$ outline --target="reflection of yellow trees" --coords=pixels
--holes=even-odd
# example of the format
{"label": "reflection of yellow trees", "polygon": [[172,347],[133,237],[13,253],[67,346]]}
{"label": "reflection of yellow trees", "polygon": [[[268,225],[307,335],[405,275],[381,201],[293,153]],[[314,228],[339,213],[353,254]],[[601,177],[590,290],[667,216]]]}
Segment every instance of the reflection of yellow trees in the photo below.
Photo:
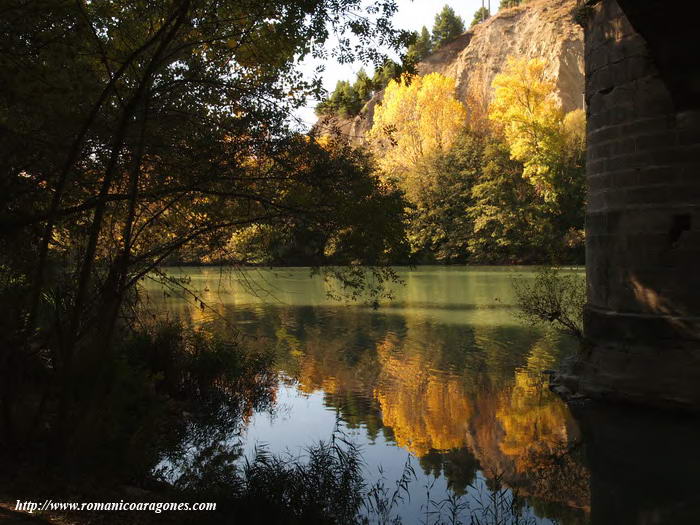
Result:
{"label": "reflection of yellow trees", "polygon": [[590,504],[589,473],[576,454],[572,454],[570,447],[578,438],[578,431],[564,402],[549,391],[541,371],[553,367],[556,360],[541,341],[533,347],[527,359],[526,366],[515,371],[514,384],[510,394],[501,395],[496,417],[504,432],[499,448],[502,453],[511,459],[516,473],[530,480],[526,485],[532,493],[552,501],[559,501],[573,507],[588,508]]}
{"label": "reflection of yellow trees", "polygon": [[503,428],[505,435],[500,446],[503,453],[514,458],[517,471],[524,472],[532,468],[531,461],[540,456],[554,453],[564,444],[568,442],[567,427],[568,410],[565,404],[547,389],[541,370],[554,367],[555,359],[541,343],[534,346],[527,360],[526,367],[516,370],[514,385],[509,396],[504,396],[497,412],[497,418]]}
{"label": "reflection of yellow trees", "polygon": [[[320,390],[330,394],[337,394],[346,389],[352,389],[348,383],[348,375],[350,374],[337,370],[331,376],[325,366],[312,356],[305,356],[302,360],[297,380],[299,381],[298,389],[305,393],[310,393]],[[346,377],[337,377],[338,372]]]}
{"label": "reflection of yellow trees", "polygon": [[434,371],[430,363],[423,354],[408,356],[403,352],[395,352],[398,342],[395,337],[389,335],[377,347],[381,370],[380,379],[375,389],[374,393],[381,406],[384,425],[392,428],[398,445],[409,450],[419,457],[425,455],[432,449],[444,450],[459,448],[465,446],[467,425],[472,409],[463,386],[463,382],[459,377]]}
{"label": "reflection of yellow trees", "polygon": [[343,354],[348,352],[342,339],[331,341],[324,339],[320,334],[308,338],[302,343],[292,336],[287,337],[296,341],[296,345],[290,345],[291,355],[295,360],[294,377],[299,383],[298,388],[305,393],[310,393],[321,390],[327,394],[340,394],[353,393],[370,398],[376,375],[376,363],[372,352],[362,352],[359,359],[349,362],[343,358]]}
{"label": "reflection of yellow trees", "polygon": [[[578,436],[566,405],[548,391],[541,370],[555,367],[560,341],[523,332],[517,326],[481,323],[464,330],[456,323],[435,322],[422,316],[376,316],[363,309],[287,308],[264,306],[242,309],[216,304],[215,287],[200,285],[197,297],[216,306],[217,315],[194,304],[181,303],[179,313],[194,324],[203,323],[209,329],[227,330],[230,323],[245,328],[252,337],[243,337],[244,345],[263,350],[275,349],[278,369],[286,377],[296,379],[299,390],[306,393],[323,391],[326,405],[335,409],[350,428],[364,428],[372,440],[380,434],[419,457],[425,471],[444,475],[459,492],[470,483],[476,470],[503,473],[504,481],[524,494],[582,509],[589,505],[588,472],[578,456],[563,453]],[[454,293],[451,281],[445,280],[438,289],[441,297],[451,297],[449,304],[458,304],[466,299]],[[416,288],[421,282],[414,277],[412,303],[429,302],[429,289]],[[437,281],[430,280],[433,291]]]}

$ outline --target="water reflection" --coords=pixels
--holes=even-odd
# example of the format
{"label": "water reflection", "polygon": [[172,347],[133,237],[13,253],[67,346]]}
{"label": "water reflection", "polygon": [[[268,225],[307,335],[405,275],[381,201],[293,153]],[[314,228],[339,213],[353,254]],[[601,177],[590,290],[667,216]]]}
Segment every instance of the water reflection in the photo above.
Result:
{"label": "water reflection", "polygon": [[[287,436],[330,409],[379,462],[393,454],[389,447],[399,447],[415,456],[425,476],[436,476],[459,495],[497,476],[527,499],[534,508],[533,517],[555,519],[562,523],[585,523],[590,503],[588,472],[581,459],[579,430],[565,404],[547,390],[542,371],[554,367],[562,357],[573,350],[572,342],[554,335],[523,328],[514,321],[509,272],[491,270],[421,269],[403,274],[407,287],[396,289],[396,300],[376,310],[362,306],[340,304],[327,300],[321,279],[309,279],[303,269],[274,274],[252,272],[243,279],[221,279],[215,269],[188,270],[197,298],[190,302],[178,296],[151,289],[150,297],[157,307],[177,314],[214,331],[240,330],[247,345],[275,351],[282,389],[294,391],[277,397],[288,399],[288,416],[266,424]],[[321,395],[323,408],[298,400]],[[213,308],[201,309],[200,300]],[[255,435],[255,420],[249,433]],[[272,294],[259,292],[266,287]]]}

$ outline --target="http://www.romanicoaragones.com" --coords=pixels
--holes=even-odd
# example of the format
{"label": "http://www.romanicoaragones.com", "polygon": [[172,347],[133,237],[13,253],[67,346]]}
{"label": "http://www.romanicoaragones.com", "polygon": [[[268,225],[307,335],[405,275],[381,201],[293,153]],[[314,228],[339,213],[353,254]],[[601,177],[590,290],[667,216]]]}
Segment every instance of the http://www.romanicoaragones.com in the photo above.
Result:
{"label": "http://www.romanicoaragones.com", "polygon": [[22,511],[30,513],[38,512],[65,511],[148,511],[156,513],[160,513],[166,511],[212,511],[216,510],[216,503],[212,502],[199,503],[179,502],[125,502],[123,499],[118,502],[59,502],[48,499],[42,502],[38,501],[21,500],[17,500],[15,507],[15,511]]}

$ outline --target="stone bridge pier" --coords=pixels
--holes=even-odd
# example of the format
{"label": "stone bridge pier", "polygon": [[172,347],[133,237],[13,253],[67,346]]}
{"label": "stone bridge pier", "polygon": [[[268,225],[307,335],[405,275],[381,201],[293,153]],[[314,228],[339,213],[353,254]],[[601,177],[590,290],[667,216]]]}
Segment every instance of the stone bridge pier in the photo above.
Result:
{"label": "stone bridge pier", "polygon": [[700,51],[700,27],[684,2],[648,0],[588,0],[578,12],[585,24],[586,72],[586,97],[588,130],[587,185],[587,257],[588,301],[585,314],[585,330],[590,343],[574,372],[575,389],[593,397],[678,408],[700,409]]}

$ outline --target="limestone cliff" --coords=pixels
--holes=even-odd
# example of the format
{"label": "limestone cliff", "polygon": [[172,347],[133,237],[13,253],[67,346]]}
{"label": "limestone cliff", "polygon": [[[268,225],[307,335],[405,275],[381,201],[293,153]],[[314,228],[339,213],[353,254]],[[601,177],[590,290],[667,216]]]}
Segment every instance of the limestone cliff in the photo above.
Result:
{"label": "limestone cliff", "polygon": [[[422,75],[437,72],[455,79],[457,83],[457,94],[459,99],[465,102],[470,95],[489,100],[492,94],[493,77],[502,70],[509,56],[541,57],[547,64],[546,73],[549,78],[556,80],[562,105],[566,111],[582,107],[584,85],[583,30],[573,21],[573,12],[577,5],[577,0],[535,0],[524,5],[499,11],[496,15],[456,38],[418,64],[418,73]],[[343,133],[355,140],[360,140],[371,127],[375,107],[384,95],[380,92],[366,104],[359,116],[349,120],[339,119],[323,123],[337,125]]]}

